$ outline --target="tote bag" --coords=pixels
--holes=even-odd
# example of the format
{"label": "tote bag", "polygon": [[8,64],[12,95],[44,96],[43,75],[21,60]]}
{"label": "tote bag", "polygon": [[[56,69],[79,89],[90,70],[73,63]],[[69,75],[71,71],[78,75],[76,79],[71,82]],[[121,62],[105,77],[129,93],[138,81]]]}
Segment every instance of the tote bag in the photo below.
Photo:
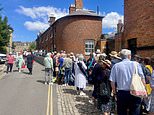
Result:
{"label": "tote bag", "polygon": [[142,98],[147,96],[147,92],[145,87],[143,83],[142,82],[141,78],[138,74],[137,65],[137,63],[133,64],[135,65],[135,70],[132,77],[132,81],[130,87],[130,94],[134,96]]}

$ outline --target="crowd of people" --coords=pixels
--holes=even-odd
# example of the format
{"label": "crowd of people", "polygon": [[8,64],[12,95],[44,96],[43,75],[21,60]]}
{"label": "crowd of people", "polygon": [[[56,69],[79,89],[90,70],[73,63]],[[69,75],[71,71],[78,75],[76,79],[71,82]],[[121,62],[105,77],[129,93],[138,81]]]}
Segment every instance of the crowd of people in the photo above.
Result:
{"label": "crowd of people", "polygon": [[[86,87],[87,82],[93,85],[94,87],[92,95],[93,99],[91,100],[96,103],[96,107],[105,114],[109,114],[117,109],[117,115],[128,115],[126,114],[134,115],[139,115],[144,112],[145,113],[153,112],[153,93],[152,89],[153,85],[153,78],[154,72],[153,74],[154,62],[154,56],[150,58],[150,57],[143,58],[138,55],[131,57],[131,51],[127,49],[123,49],[118,54],[116,51],[112,51],[108,56],[104,53],[101,53],[98,49],[95,53],[91,53],[89,58],[87,61],[82,54],[78,54],[74,55],[73,53],[66,54],[65,52],[56,53],[58,52],[48,53],[48,57],[51,59],[53,76],[56,77],[57,83],[65,86],[70,85],[75,85],[78,94],[84,96],[85,96],[84,90]],[[133,73],[135,69],[135,63],[137,63],[138,74],[139,74],[145,87],[146,87],[148,96],[143,99],[139,97],[134,96],[130,94],[130,87]],[[43,61],[45,62],[46,57]]]}
{"label": "crowd of people", "polygon": [[[147,57],[143,58],[137,54],[132,57],[131,51],[127,49],[123,49],[118,53],[113,51],[108,55],[101,53],[99,49],[95,52],[92,52],[87,60],[84,58],[83,54],[78,54],[74,55],[74,53],[67,53],[64,51],[59,52],[47,53],[43,61],[45,68],[45,84],[53,84],[54,81],[60,85],[66,86],[69,85],[74,85],[76,88],[77,94],[82,96],[86,96],[84,90],[87,84],[93,85],[93,89],[92,98],[89,102],[94,103],[98,110],[100,110],[104,115],[108,115],[116,111],[118,115],[139,115],[143,113],[150,114],[154,114],[154,55],[151,57]],[[138,74],[141,78],[144,85],[147,91],[147,96],[143,98],[134,96],[130,92],[130,87],[132,79],[135,69],[136,64]],[[33,56],[29,51],[27,58],[27,65],[30,74],[32,74]],[[7,73],[10,66],[10,71],[12,71],[12,60],[11,53],[8,57],[8,64]],[[20,73],[21,63],[23,59],[19,54],[18,62],[17,66]]]}

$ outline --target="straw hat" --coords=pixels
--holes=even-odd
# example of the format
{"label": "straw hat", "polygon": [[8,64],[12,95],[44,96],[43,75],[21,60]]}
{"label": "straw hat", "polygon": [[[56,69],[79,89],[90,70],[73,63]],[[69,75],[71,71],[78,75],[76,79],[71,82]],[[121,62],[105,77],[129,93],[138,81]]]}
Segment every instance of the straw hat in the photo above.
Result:
{"label": "straw hat", "polygon": [[109,55],[112,57],[116,58],[121,59],[118,55],[119,54],[115,51],[111,51],[111,53]]}
{"label": "straw hat", "polygon": [[111,61],[107,60],[103,61],[102,62],[109,67],[111,67]]}
{"label": "straw hat", "polygon": [[101,53],[100,49],[97,49],[96,52],[96,54],[100,54]]}

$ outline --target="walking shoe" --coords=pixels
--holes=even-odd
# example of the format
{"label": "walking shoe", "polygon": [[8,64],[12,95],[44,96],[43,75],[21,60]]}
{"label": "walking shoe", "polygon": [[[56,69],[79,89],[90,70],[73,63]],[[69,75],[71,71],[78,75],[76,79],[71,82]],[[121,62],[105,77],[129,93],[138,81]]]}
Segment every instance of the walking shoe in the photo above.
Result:
{"label": "walking shoe", "polygon": [[86,96],[86,95],[82,90],[80,93],[81,96]]}
{"label": "walking shoe", "polygon": [[78,90],[76,92],[78,96],[80,93],[80,91]]}
{"label": "walking shoe", "polygon": [[52,81],[51,83],[50,81],[49,85],[53,85]]}
{"label": "walking shoe", "polygon": [[88,101],[90,104],[94,104],[93,100],[91,99]]}

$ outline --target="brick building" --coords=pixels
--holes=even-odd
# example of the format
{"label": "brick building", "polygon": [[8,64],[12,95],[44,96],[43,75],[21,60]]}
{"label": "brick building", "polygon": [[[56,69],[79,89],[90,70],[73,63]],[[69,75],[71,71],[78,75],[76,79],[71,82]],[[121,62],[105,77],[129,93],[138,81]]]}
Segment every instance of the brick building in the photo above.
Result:
{"label": "brick building", "polygon": [[117,51],[119,48],[118,42],[120,42],[120,44],[122,44],[121,48],[129,48],[132,52],[134,54],[138,54],[144,57],[146,56],[150,56],[154,54],[154,0],[124,0],[124,31],[120,36],[122,37],[117,37],[115,46]]}
{"label": "brick building", "polygon": [[103,17],[92,11],[85,10],[81,9],[83,8],[83,5],[82,0],[75,0],[75,5],[70,5],[69,10],[69,15],[63,17],[55,21],[55,19],[54,17],[50,17],[50,27],[43,33],[39,34],[36,40],[37,48],[38,50],[43,49],[43,50],[52,51],[56,50],[57,51],[64,50],[67,52],[82,53],[86,55],[88,55],[91,51],[95,51],[96,49],[95,50],[98,41],[100,40],[102,32],[102,19]]}

